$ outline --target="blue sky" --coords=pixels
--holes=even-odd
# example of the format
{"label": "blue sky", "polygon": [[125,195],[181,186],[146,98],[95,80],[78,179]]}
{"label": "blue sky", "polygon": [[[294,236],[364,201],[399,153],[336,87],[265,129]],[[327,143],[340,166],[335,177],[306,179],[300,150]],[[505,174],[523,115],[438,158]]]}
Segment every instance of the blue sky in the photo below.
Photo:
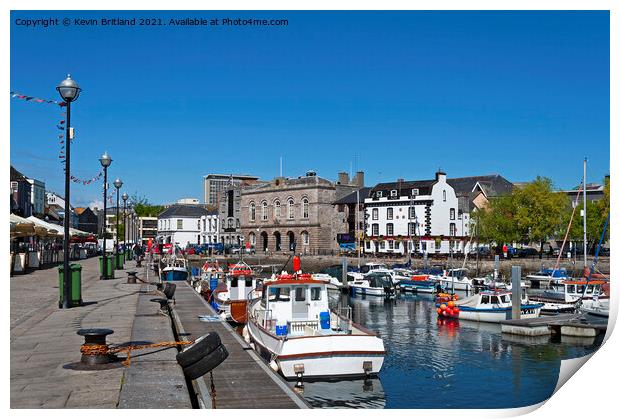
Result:
{"label": "blue sky", "polygon": [[[55,86],[70,72],[84,90],[72,112],[77,135],[72,148],[72,172],[86,179],[100,172],[98,158],[106,149],[114,159],[109,175],[123,178],[128,192],[147,196],[151,202],[166,203],[185,196],[203,199],[202,180],[207,173],[250,173],[269,180],[278,175],[280,154],[284,158],[284,176],[298,176],[311,169],[333,180],[338,171],[365,170],[368,185],[399,178],[430,179],[439,166],[451,177],[498,173],[513,181],[526,181],[538,175],[551,177],[558,187],[569,188],[580,182],[582,157],[589,156],[589,180],[600,181],[609,171],[609,14],[605,12],[190,12],[11,12],[11,90],[45,98],[56,98]],[[11,99],[11,163],[25,174],[45,181],[49,190],[64,191],[63,174],[58,155],[56,122],[60,119],[56,107]],[[241,17],[288,19],[287,27],[71,27],[27,28],[15,25],[15,18],[112,17],[210,18]],[[101,199],[101,185],[83,186],[72,184],[73,203],[80,205]]]}

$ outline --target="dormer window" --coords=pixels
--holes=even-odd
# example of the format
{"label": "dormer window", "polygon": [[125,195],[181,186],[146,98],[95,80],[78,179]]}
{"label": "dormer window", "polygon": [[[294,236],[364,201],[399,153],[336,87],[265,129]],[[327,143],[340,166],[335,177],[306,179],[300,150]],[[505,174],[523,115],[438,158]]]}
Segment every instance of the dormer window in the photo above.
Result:
{"label": "dormer window", "polygon": [[414,196],[418,196],[419,194],[419,189],[415,188],[417,189],[412,189],[411,191],[411,195]]}
{"label": "dormer window", "polygon": [[376,197],[379,198],[381,198],[383,195],[382,191],[377,191],[376,193]]}
{"label": "dormer window", "polygon": [[397,190],[391,190],[390,193],[390,197],[396,197],[397,195]]}

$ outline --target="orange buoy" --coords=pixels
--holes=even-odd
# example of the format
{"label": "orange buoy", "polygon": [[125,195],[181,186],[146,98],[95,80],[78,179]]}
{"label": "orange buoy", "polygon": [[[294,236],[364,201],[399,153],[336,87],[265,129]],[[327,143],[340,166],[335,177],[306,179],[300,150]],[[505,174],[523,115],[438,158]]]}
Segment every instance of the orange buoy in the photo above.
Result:
{"label": "orange buoy", "polygon": [[437,311],[438,315],[441,315],[442,311],[441,308],[437,308]]}
{"label": "orange buoy", "polygon": [[453,301],[449,301],[447,304],[449,308],[450,307],[451,308],[455,306],[453,305],[455,305]]}
{"label": "orange buoy", "polygon": [[445,311],[446,307],[446,304],[441,304],[440,307],[441,310],[444,311]]}

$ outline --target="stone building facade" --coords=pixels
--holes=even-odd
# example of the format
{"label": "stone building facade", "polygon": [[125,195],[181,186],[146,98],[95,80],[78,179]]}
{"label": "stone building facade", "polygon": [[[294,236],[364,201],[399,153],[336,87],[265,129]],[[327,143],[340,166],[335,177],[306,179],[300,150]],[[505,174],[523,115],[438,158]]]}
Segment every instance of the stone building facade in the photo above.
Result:
{"label": "stone building facade", "polygon": [[337,212],[333,204],[339,198],[355,190],[358,186],[358,182],[363,182],[363,176],[357,176],[350,182],[347,176],[339,175],[339,179],[336,183],[317,176],[315,172],[309,172],[304,176],[293,178],[278,177],[267,183],[242,189],[240,210],[241,230],[244,240],[258,251],[281,252],[289,253],[294,242],[297,253],[308,254],[326,254],[339,250],[335,235],[349,231],[344,215]]}

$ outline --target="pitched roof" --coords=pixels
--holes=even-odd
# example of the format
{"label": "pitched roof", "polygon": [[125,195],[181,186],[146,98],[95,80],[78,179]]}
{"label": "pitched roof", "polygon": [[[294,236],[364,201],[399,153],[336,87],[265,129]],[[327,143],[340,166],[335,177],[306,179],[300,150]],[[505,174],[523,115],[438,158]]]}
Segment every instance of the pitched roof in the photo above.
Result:
{"label": "pitched roof", "polygon": [[85,207],[78,207],[74,209],[77,215],[81,215],[86,209]]}
{"label": "pitched roof", "polygon": [[27,180],[25,176],[11,165],[10,168],[10,180],[13,181],[25,181]]}
{"label": "pitched roof", "polygon": [[381,191],[398,190],[400,195],[400,191],[406,191],[403,195],[407,197],[412,189],[418,189],[420,195],[430,195],[432,186],[436,183],[436,179],[431,180],[403,181],[380,183],[373,187],[369,194],[370,195],[377,191]]}
{"label": "pitched roof", "polygon": [[208,214],[208,212],[204,205],[198,204],[173,204],[158,215],[158,218],[183,217],[195,217],[197,218]]}
{"label": "pitched roof", "polygon": [[[334,204],[353,204],[357,203],[357,191],[355,191],[342,197],[334,202]],[[368,198],[369,194],[372,189],[371,187],[364,187],[359,189],[359,202],[362,203],[364,202],[364,199]]]}
{"label": "pitched roof", "polygon": [[487,196],[496,196],[512,192],[513,184],[498,174],[494,174],[492,175],[477,176],[456,178],[448,178],[447,183],[453,187],[458,197],[473,191],[477,184]]}

